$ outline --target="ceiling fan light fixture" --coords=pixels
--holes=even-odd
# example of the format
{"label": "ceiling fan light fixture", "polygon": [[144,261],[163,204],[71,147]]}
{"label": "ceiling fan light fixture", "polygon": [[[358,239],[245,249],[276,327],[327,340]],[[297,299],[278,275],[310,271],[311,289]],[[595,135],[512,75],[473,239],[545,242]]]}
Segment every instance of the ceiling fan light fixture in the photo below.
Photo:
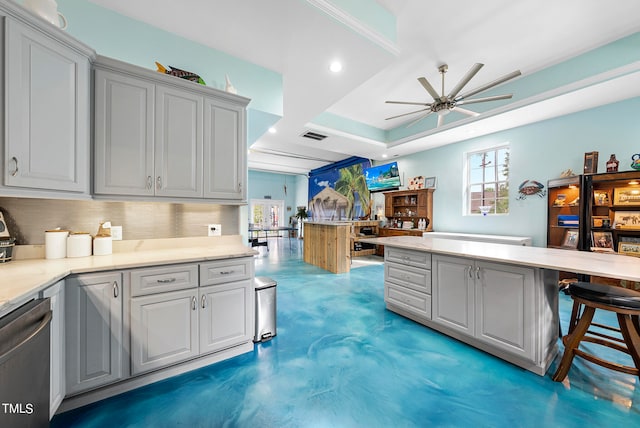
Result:
{"label": "ceiling fan light fixture", "polygon": [[333,73],[338,73],[342,71],[343,66],[341,62],[337,60],[335,60],[331,62],[329,66],[329,70]]}

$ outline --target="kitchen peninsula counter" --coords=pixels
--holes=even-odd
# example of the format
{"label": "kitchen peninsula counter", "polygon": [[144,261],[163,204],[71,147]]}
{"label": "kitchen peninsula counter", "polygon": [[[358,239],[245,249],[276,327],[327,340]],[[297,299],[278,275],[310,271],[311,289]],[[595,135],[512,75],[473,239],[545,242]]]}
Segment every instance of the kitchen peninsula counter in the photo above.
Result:
{"label": "kitchen peninsula counter", "polygon": [[405,236],[366,239],[362,242],[385,245],[384,296],[387,309],[528,370],[540,375],[545,374],[558,351],[559,311],[558,271],[563,271],[635,281],[640,280],[640,258],[619,255],[460,240]]}
{"label": "kitchen peninsula counter", "polygon": [[240,235],[228,235],[219,237],[156,239],[133,241],[113,241],[114,253],[110,255],[95,256],[49,260],[42,258],[15,260],[0,265],[0,316],[29,300],[32,296],[71,274],[105,271],[171,264],[207,261],[239,257],[249,257],[255,255],[256,251],[244,245]]}

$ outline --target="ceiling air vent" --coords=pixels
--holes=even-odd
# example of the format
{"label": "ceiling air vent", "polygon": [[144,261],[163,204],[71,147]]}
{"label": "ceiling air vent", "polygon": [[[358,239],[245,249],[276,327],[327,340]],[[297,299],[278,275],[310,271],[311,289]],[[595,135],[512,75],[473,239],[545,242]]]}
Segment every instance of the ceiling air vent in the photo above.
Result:
{"label": "ceiling air vent", "polygon": [[326,138],[327,138],[327,136],[315,132],[309,131],[305,132],[307,133],[302,134],[302,137],[309,138],[318,141],[320,141]]}

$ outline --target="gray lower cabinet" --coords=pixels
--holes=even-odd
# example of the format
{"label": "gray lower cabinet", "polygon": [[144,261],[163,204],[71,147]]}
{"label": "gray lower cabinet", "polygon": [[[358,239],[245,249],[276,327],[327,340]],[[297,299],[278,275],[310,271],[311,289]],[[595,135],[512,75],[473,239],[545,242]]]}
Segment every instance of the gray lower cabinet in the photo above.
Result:
{"label": "gray lower cabinet", "polygon": [[123,335],[122,320],[123,314],[122,273],[87,274],[72,276],[66,279],[65,300],[66,310],[65,325],[66,347],[66,393],[71,395],[99,387],[120,380],[123,376]]}
{"label": "gray lower cabinet", "polygon": [[472,337],[493,347],[528,360],[536,361],[535,346],[536,327],[534,310],[536,306],[535,285],[535,270],[531,268],[486,262],[458,257],[433,255],[433,322]]}
{"label": "gray lower cabinet", "polygon": [[[4,21],[4,87],[6,91],[4,99],[5,125],[3,180],[4,188],[32,192],[41,190],[88,196],[90,192],[90,65],[93,51],[65,36],[51,34],[51,30],[34,19],[34,23],[7,17]],[[0,15],[2,11],[10,5],[1,5]]]}
{"label": "gray lower cabinet", "polygon": [[385,247],[385,301],[388,306],[394,307],[424,319],[431,319],[432,313],[432,298],[431,257],[430,253]]}

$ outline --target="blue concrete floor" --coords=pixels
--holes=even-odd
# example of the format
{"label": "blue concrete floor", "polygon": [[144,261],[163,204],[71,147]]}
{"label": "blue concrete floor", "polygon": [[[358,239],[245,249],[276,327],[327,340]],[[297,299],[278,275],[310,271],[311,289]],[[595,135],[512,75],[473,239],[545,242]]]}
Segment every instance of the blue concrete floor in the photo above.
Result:
{"label": "blue concrete floor", "polygon": [[[552,382],[551,378],[559,358],[544,377],[533,374],[385,310],[383,298],[383,265],[374,264],[356,268],[347,274],[335,275],[301,262],[301,241],[294,240],[292,249],[283,241],[271,243],[269,253],[263,246],[256,260],[256,274],[270,276],[278,282],[278,335],[272,341],[257,345],[253,352],[132,391],[55,417],[51,427],[463,427],[623,427],[640,426],[640,391],[638,378],[607,370],[576,359],[565,383]],[[561,294],[560,302],[561,322],[565,332],[571,308],[571,299]],[[629,364],[628,356],[609,351],[607,356]]]}

